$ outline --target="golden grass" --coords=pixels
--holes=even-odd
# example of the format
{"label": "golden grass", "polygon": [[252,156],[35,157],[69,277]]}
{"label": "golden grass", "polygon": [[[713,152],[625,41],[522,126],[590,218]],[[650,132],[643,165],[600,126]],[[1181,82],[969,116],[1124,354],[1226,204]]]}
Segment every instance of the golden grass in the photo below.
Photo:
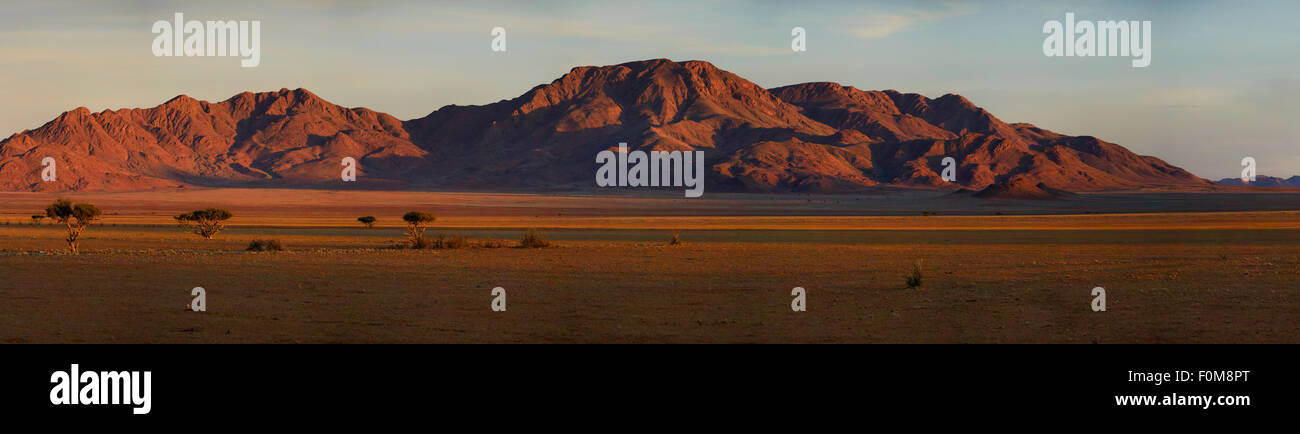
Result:
{"label": "golden grass", "polygon": [[[367,238],[312,229],[231,230],[212,241],[157,228],[91,228],[80,256],[60,254],[57,228],[0,227],[0,272],[6,286],[0,293],[0,341],[15,342],[1072,342],[1298,342],[1295,327],[1300,305],[1300,231],[1072,231],[1056,232],[1045,238],[1034,231],[959,231],[966,239],[945,231],[903,231],[893,237],[845,232],[814,239],[818,231],[788,234],[794,241],[764,241],[783,232],[692,232],[688,245],[665,247],[662,231],[636,231],[645,241],[584,238],[586,231],[547,233],[566,240],[553,249],[502,249],[410,250],[385,247],[401,240],[400,230],[355,232],[380,234]],[[288,250],[271,255],[242,252],[252,238],[283,239]],[[919,290],[905,290],[901,274],[919,259],[925,262],[925,283]],[[209,312],[201,314],[181,310],[194,286],[207,288]],[[509,290],[509,312],[490,312],[490,290],[499,285]],[[809,312],[789,311],[790,287],[807,287]],[[1092,313],[1089,290],[1097,285],[1108,289],[1108,312]]]}
{"label": "golden grass", "polygon": [[[1274,212],[1008,216],[773,216],[760,214],[789,207],[798,200],[684,202],[680,199],[403,192],[333,192],[242,190],[198,190],[179,192],[66,194],[101,205],[109,215],[82,235],[82,255],[63,255],[62,227],[28,225],[28,217],[54,195],[0,192],[0,239],[0,342],[1071,342],[1299,342],[1300,285],[1300,212]],[[404,241],[399,215],[410,209],[430,210],[440,217],[431,232],[466,238],[471,248],[442,250],[393,249]],[[225,206],[237,214],[228,230],[209,241],[174,226],[170,215],[202,206]],[[477,248],[486,245],[515,246],[527,228],[541,228],[559,247],[546,249]],[[210,311],[200,314],[182,310],[194,286],[206,288]],[[255,239],[280,239],[287,250],[268,255],[242,251]],[[924,284],[906,291],[903,275],[916,261],[924,261]],[[490,289],[499,285],[509,292],[509,311],[492,313]],[[1090,290],[1098,285],[1107,288],[1108,312],[1092,313]],[[790,288],[808,289],[808,312],[790,312]],[[664,243],[667,232],[680,230],[687,243],[670,247]],[[364,214],[379,217],[377,228],[367,230],[354,219]],[[664,212],[699,213],[716,216],[668,215]],[[311,215],[288,217],[304,209],[315,209]]]}

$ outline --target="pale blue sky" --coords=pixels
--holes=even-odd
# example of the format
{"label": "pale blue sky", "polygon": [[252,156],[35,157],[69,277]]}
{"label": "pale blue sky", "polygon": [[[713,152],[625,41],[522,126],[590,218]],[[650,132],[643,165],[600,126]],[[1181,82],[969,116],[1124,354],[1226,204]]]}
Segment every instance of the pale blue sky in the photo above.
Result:
{"label": "pale blue sky", "polygon": [[[579,65],[604,65],[651,58],[706,60],[766,87],[813,81],[834,81],[864,89],[894,89],[933,96],[958,92],[1008,122],[1028,122],[1063,133],[1093,135],[1166,160],[1208,178],[1236,177],[1242,156],[1255,156],[1261,174],[1289,176],[1300,173],[1300,35],[1294,26],[1300,2],[1104,1],[805,2],[688,0],[656,2],[606,1],[456,2],[291,2],[63,1],[3,3],[0,13],[0,136],[36,127],[71,108],[85,106],[93,110],[154,106],[180,93],[215,102],[239,92],[304,87],[339,105],[367,107],[405,119],[420,117],[445,104],[481,104],[514,97]],[[1154,49],[1150,68],[1132,68],[1127,58],[1048,58],[1041,53],[1044,21],[1063,20],[1067,11],[1083,20],[1151,20]],[[176,11],[196,20],[261,20],[262,60],[258,68],[241,68],[236,58],[153,57],[151,23],[170,19]],[[796,25],[808,29],[808,52],[790,52],[790,29]],[[507,28],[508,52],[490,52],[491,27]]]}

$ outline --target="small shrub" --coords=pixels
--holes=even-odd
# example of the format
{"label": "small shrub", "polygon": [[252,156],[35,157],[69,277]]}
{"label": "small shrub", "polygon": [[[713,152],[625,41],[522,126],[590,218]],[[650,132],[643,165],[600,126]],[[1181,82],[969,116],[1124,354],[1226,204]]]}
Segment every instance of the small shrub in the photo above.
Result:
{"label": "small shrub", "polygon": [[543,234],[533,229],[529,229],[520,241],[520,247],[525,248],[541,248],[548,247],[551,245],[549,241],[544,238]]}
{"label": "small shrub", "polygon": [[457,249],[469,247],[470,244],[467,238],[462,236],[452,236],[444,238],[440,236],[438,241],[443,244],[443,248],[453,249]]}
{"label": "small shrub", "polygon": [[911,273],[906,278],[906,284],[909,289],[914,289],[920,287],[922,284],[922,276],[921,260],[917,260],[913,265]]}
{"label": "small shrub", "polygon": [[501,241],[497,240],[485,240],[479,244],[479,247],[488,248],[501,248],[505,247],[505,243]]}
{"label": "small shrub", "polygon": [[676,230],[672,231],[670,239],[668,245],[679,245],[683,244],[680,238],[680,232]]}
{"label": "small shrub", "polygon": [[431,241],[425,241],[423,238],[419,241],[421,246],[417,248],[436,249],[457,249],[469,247],[469,242],[467,238],[462,236],[448,236],[440,233],[436,238]]}
{"label": "small shrub", "polygon": [[280,251],[285,250],[279,240],[253,240],[246,249],[248,251],[255,251],[259,252],[266,251]]}
{"label": "small shrub", "polygon": [[426,249],[431,248],[432,242],[421,237],[413,240],[408,241],[408,247],[412,249]]}

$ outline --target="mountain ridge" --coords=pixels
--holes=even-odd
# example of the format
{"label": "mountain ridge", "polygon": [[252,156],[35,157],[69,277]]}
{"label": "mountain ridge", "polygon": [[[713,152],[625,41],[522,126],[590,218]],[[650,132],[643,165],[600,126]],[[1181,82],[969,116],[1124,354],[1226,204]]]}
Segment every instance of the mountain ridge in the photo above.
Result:
{"label": "mountain ridge", "polygon": [[[1168,188],[1210,188],[1213,184],[1165,162],[1089,136],[1065,136],[1024,123],[1006,123],[957,93],[933,98],[891,90],[865,91],[831,82],[812,82],[767,89],[704,61],[654,59],[613,65],[578,67],[515,98],[482,105],[448,105],[406,122],[373,109],[340,107],[304,89],[240,93],[215,104],[181,94],[155,107],[91,112],[83,107],[67,111],[37,129],[27,130],[0,141],[0,190],[39,191],[126,190],[195,186],[269,186],[337,188],[342,157],[358,159],[360,185],[400,188],[539,189],[593,189],[594,155],[626,141],[633,150],[704,151],[707,159],[706,191],[801,192],[853,192],[885,186],[983,191],[986,198],[1060,197],[1066,192]],[[58,163],[58,181],[42,183],[40,160],[52,156]],[[943,157],[955,158],[957,181],[945,182],[940,175]]]}

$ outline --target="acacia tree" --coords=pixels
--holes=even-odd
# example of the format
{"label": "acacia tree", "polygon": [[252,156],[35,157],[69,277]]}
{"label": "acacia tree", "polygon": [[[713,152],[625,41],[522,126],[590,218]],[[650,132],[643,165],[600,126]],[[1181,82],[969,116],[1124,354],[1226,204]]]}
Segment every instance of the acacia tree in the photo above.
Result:
{"label": "acacia tree", "polygon": [[74,204],[67,200],[59,199],[45,209],[46,216],[66,226],[68,231],[66,239],[70,252],[74,254],[79,254],[77,240],[80,234],[93,222],[100,217],[102,211],[92,204],[84,203]]}
{"label": "acacia tree", "polygon": [[435,216],[429,213],[414,211],[410,211],[403,215],[403,219],[408,225],[406,232],[412,248],[417,248],[423,245],[423,234],[426,229],[425,225],[436,220]]}
{"label": "acacia tree", "polygon": [[372,228],[377,220],[374,216],[364,216],[357,218],[357,221],[361,222],[368,228]]}
{"label": "acacia tree", "polygon": [[208,239],[212,239],[216,234],[225,228],[224,221],[230,219],[234,215],[229,211],[224,209],[214,208],[201,209],[175,216],[174,218],[179,224]]}

